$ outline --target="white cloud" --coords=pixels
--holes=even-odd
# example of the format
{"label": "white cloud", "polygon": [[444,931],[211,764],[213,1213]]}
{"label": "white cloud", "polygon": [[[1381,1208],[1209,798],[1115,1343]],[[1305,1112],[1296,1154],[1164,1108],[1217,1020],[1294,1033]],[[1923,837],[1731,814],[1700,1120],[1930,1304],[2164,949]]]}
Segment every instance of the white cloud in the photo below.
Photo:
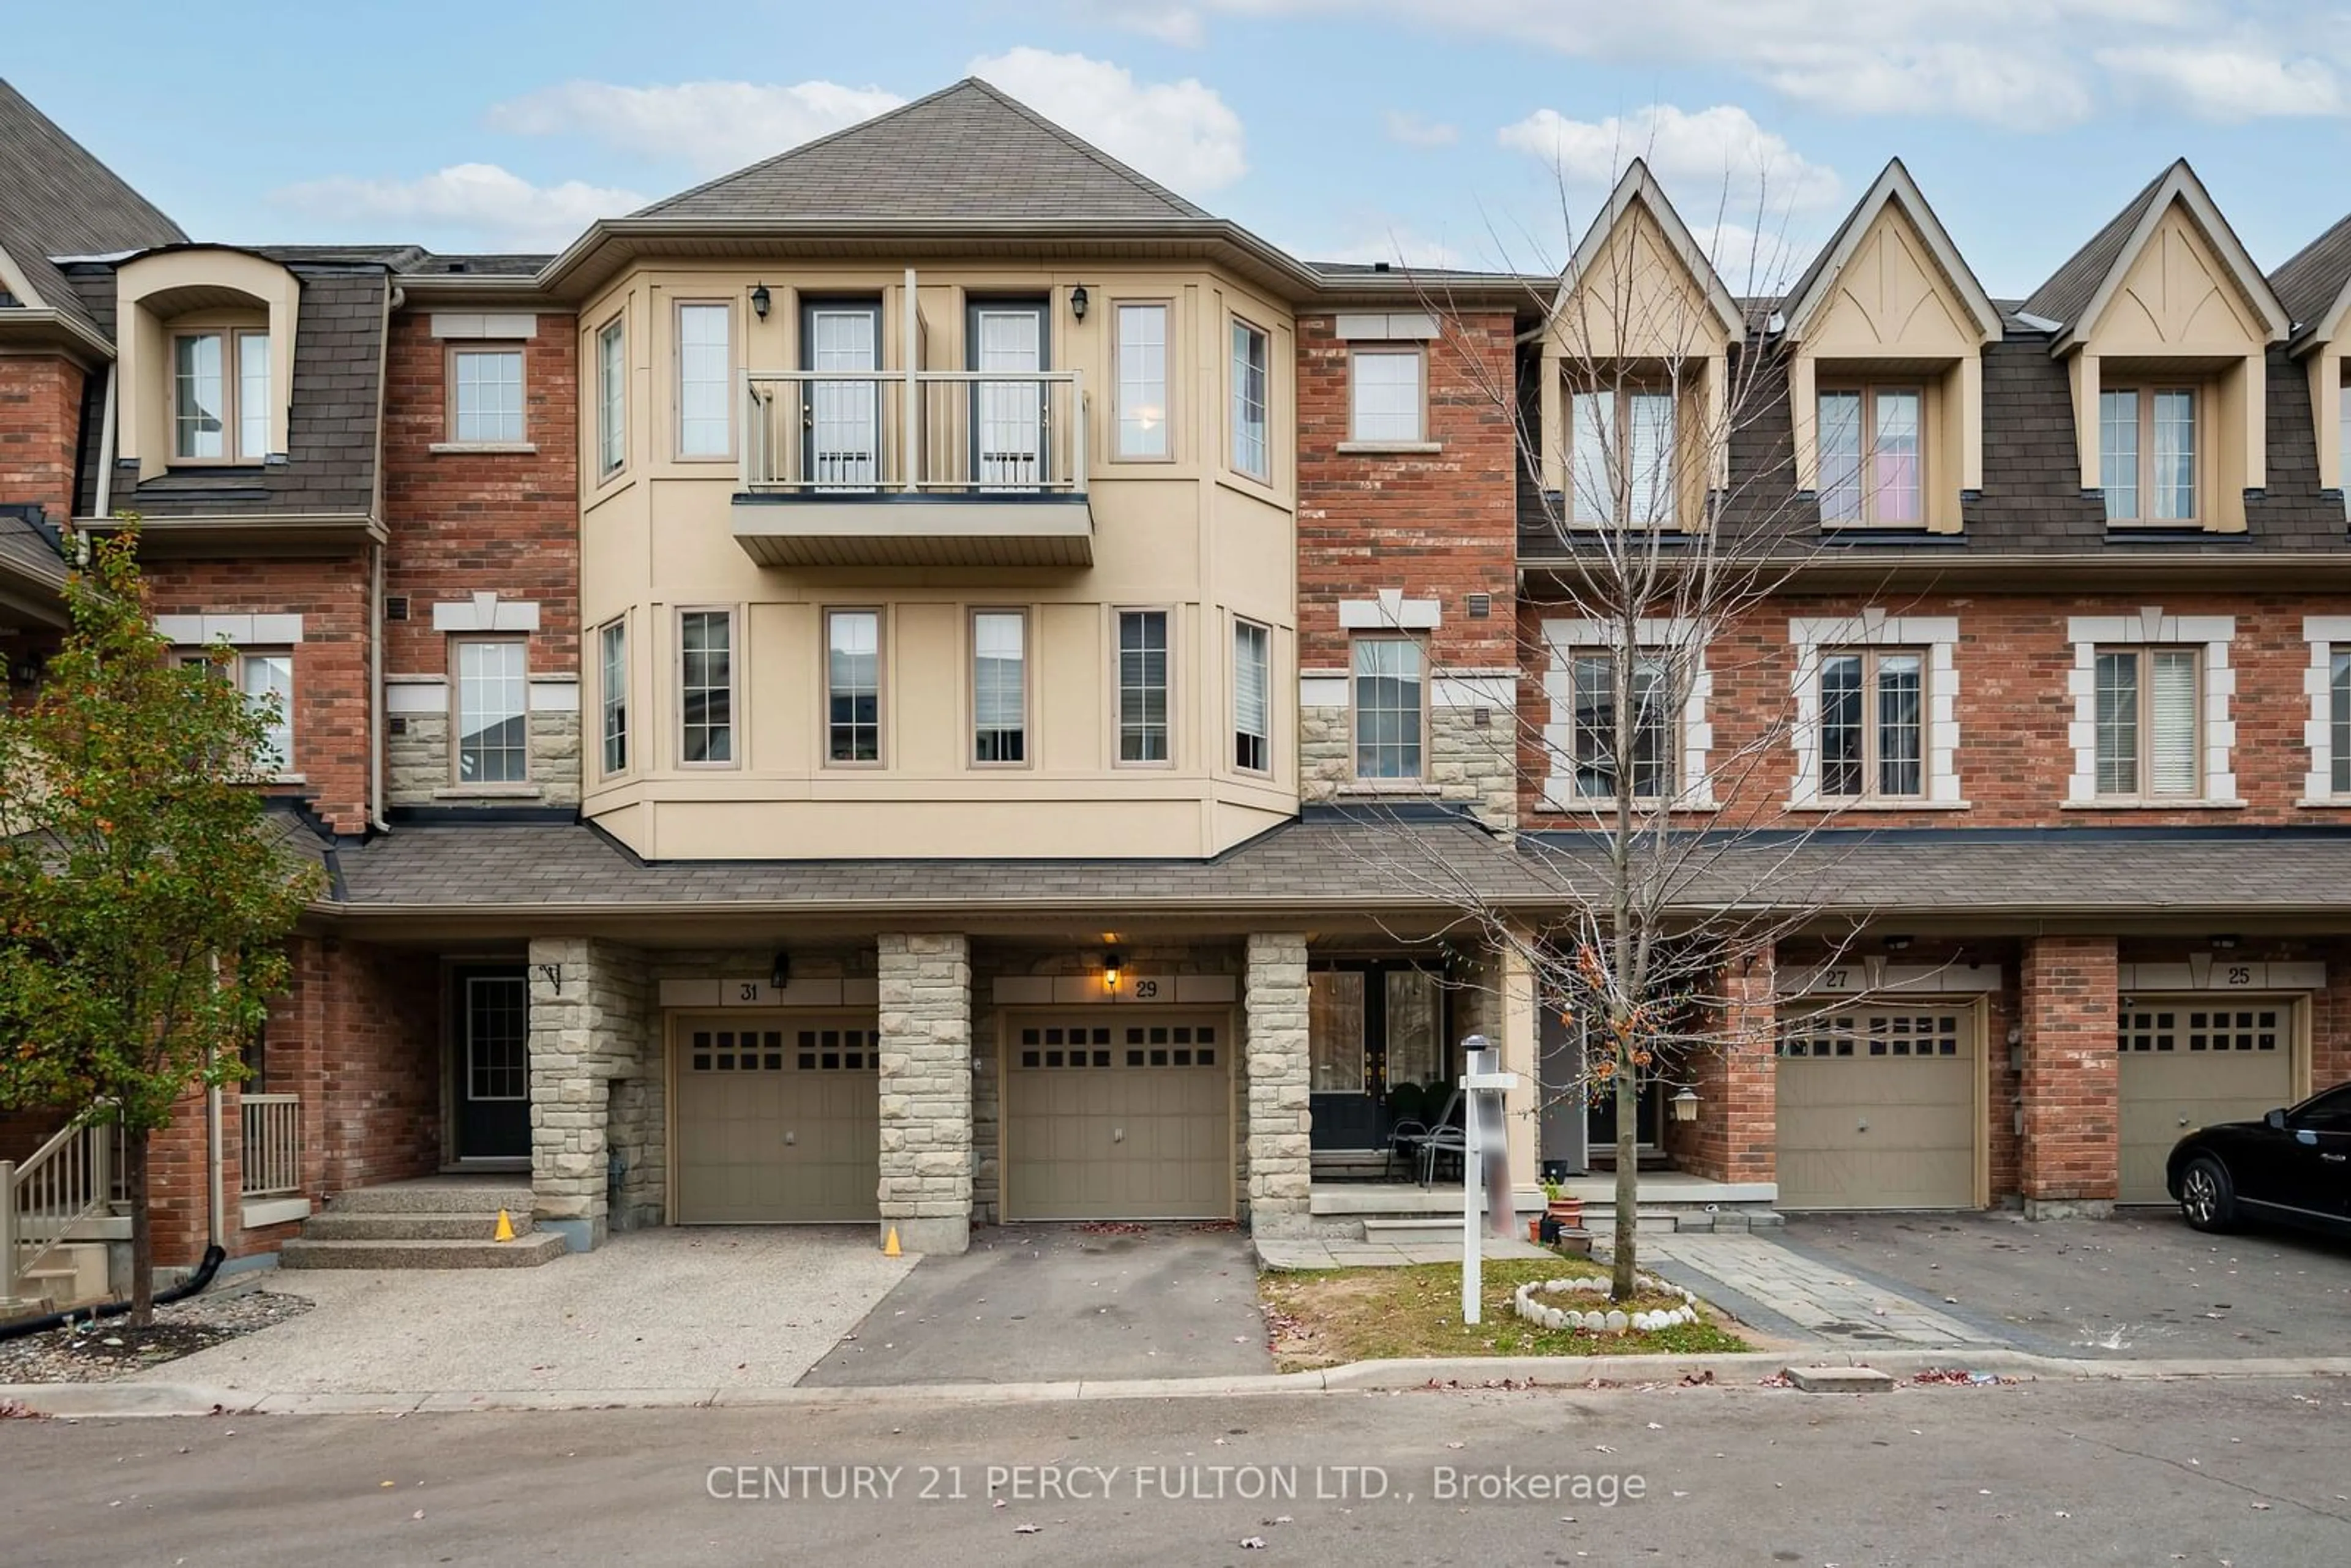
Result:
{"label": "white cloud", "polygon": [[1074,9],[1092,19],[1178,47],[1197,47],[1205,42],[1205,26],[1198,12],[1187,5],[1165,4],[1165,0],[1071,0]]}
{"label": "white cloud", "polygon": [[1758,50],[1754,70],[1766,83],[1798,100],[1832,111],[1888,115],[1940,111],[2022,130],[2050,129],[2078,122],[2093,112],[2094,97],[2074,64],[2057,57],[2033,58],[2010,50],[1967,42],[1898,48],[1776,44]]}
{"label": "white cloud", "polygon": [[899,95],[876,87],[854,88],[819,79],[787,85],[736,80],[711,80],[640,87],[577,80],[528,93],[493,107],[486,117],[490,129],[526,135],[580,135],[629,153],[680,159],[701,171],[722,172],[759,161],[820,136],[880,114],[904,101]]}
{"label": "white cloud", "polygon": [[1389,110],[1384,117],[1385,131],[1391,140],[1408,146],[1429,148],[1449,146],[1458,141],[1458,128],[1451,124],[1436,121],[1412,111]]}
{"label": "white cloud", "polygon": [[1466,265],[1460,252],[1452,246],[1401,226],[1388,226],[1358,234],[1347,241],[1329,246],[1309,246],[1298,253],[1316,261],[1366,263],[1387,262],[1404,268],[1442,269],[1458,268]]}
{"label": "white cloud", "polygon": [[631,191],[573,181],[539,187],[497,165],[465,162],[413,180],[371,180],[342,176],[292,185],[274,193],[271,200],[316,219],[365,228],[367,238],[381,239],[386,227],[405,238],[429,228],[429,243],[554,250],[572,240],[595,219],[628,212],[645,204],[646,198]]}
{"label": "white cloud", "polygon": [[1709,193],[1729,208],[1770,214],[1828,205],[1837,200],[1842,185],[1834,171],[1804,159],[1782,137],[1764,130],[1743,108],[1722,104],[1693,112],[1660,104],[1628,115],[1583,122],[1545,108],[1497,132],[1500,144],[1534,155],[1554,168],[1564,184],[1586,189],[1611,185],[1634,158],[1643,158],[1662,183],[1687,192],[1695,209]]}
{"label": "white cloud", "polygon": [[2288,59],[2253,49],[2148,46],[2100,50],[2096,59],[2136,94],[2165,108],[2182,107],[2208,120],[2234,121],[2268,117],[2332,116],[2346,113],[2346,102],[2334,69],[2315,58]]}
{"label": "white cloud", "polygon": [[1138,83],[1132,72],[1111,62],[1021,47],[972,61],[969,70],[1048,118],[1166,185],[1190,195],[1213,191],[1236,182],[1247,172],[1242,121],[1215,89],[1192,78],[1164,83]]}

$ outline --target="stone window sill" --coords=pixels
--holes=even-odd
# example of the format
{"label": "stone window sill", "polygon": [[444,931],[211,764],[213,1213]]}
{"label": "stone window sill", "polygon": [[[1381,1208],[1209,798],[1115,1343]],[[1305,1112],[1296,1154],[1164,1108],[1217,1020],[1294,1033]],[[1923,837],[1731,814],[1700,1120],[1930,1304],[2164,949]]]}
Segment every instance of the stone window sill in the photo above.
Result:
{"label": "stone window sill", "polygon": [[1439,453],[1443,450],[1443,444],[1436,442],[1350,442],[1338,443],[1336,449],[1341,455],[1425,455]]}
{"label": "stone window sill", "polygon": [[2118,800],[2069,800],[2062,802],[2060,810],[2071,811],[2226,810],[2247,809],[2249,802],[2241,799]]}
{"label": "stone window sill", "polygon": [[1808,800],[1788,800],[1783,809],[1790,812],[1814,813],[1938,811],[1960,811],[1971,809],[1971,802],[1965,800],[1843,800],[1816,799]]}
{"label": "stone window sill", "polygon": [[2351,796],[2328,797],[2299,799],[2294,802],[2297,808],[2317,810],[2341,810],[2351,809]]}
{"label": "stone window sill", "polygon": [[307,775],[297,772],[287,772],[271,775],[260,781],[266,785],[304,785],[308,783]]}
{"label": "stone window sill", "polygon": [[521,455],[536,455],[538,448],[535,443],[475,443],[445,442],[431,444],[427,450],[433,455],[496,455],[500,454]]}
{"label": "stone window sill", "polygon": [[527,784],[483,785],[436,789],[431,797],[435,800],[457,800],[481,799],[514,800],[541,798],[545,792],[539,785]]}
{"label": "stone window sill", "polygon": [[[1667,803],[1652,799],[1636,800],[1633,807],[1636,814],[1654,814],[1662,810],[1673,815],[1714,813],[1720,809],[1719,802],[1710,796]],[[1614,799],[1597,799],[1586,805],[1564,805],[1547,800],[1538,803],[1534,809],[1536,814],[1560,818],[1591,819],[1613,814]]]}
{"label": "stone window sill", "polygon": [[1374,796],[1435,793],[1437,787],[1423,779],[1395,779],[1346,780],[1334,787],[1339,795]]}

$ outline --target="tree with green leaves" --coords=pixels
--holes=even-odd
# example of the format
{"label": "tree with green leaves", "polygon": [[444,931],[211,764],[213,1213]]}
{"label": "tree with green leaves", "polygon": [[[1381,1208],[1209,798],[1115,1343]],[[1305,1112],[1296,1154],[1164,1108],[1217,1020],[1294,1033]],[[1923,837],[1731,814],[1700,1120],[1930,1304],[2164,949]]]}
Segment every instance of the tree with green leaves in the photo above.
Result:
{"label": "tree with green leaves", "polygon": [[274,703],[250,702],[239,688],[227,647],[180,661],[154,627],[138,564],[135,518],[115,533],[69,540],[85,559],[66,590],[72,624],[30,705],[0,710],[0,1107],[64,1108],[82,1121],[120,1125],[132,1225],[133,1324],[151,1322],[153,1289],[149,1145],[189,1094],[242,1078],[241,1054],[289,973],[282,945],[320,883],[319,868],[294,852],[296,825],[269,812],[257,782],[278,770],[270,742]]}

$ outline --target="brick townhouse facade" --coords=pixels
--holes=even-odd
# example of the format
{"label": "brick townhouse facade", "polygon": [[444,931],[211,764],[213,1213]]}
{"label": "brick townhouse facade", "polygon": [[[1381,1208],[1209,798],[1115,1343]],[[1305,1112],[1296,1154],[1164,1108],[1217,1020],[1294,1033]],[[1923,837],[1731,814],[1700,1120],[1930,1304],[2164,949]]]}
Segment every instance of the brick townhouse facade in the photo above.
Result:
{"label": "brick townhouse facade", "polygon": [[[1610,659],[1656,665],[1641,761],[1665,822],[1723,846],[1687,896],[1804,911],[1777,940],[1724,954],[1716,1003],[1742,1048],[1659,1066],[1638,1134],[1721,1207],[2088,1209],[2163,1199],[2162,1156],[2179,1126],[2268,1109],[2351,1075],[2351,940],[2340,936],[2351,840],[2351,640],[2343,467],[2351,220],[2264,276],[2185,163],[2163,172],[2029,298],[1989,298],[1905,169],[1892,164],[1782,298],[1731,298],[1646,168],[1633,166],[1560,277],[1303,262],[1117,163],[982,83],[967,82],[590,230],[559,256],[440,256],[414,246],[221,246],[193,241],[13,92],[0,104],[0,642],[20,695],[60,632],[61,532],[137,512],[160,627],[177,646],[232,643],[247,689],[289,699],[279,799],[330,871],[244,1084],[181,1118],[162,1149],[159,1253],[333,1258],[330,1236],[297,1241],[324,1197],[445,1172],[510,1183],[539,1228],[580,1249],[642,1224],[867,1222],[935,1251],[998,1219],[1238,1218],[1267,1234],[1333,1228],[1380,1210],[1334,1186],[1384,1169],[1397,1123],[1441,1116],[1463,1035],[1485,1033],[1523,1079],[1509,1115],[1514,1182],[1591,1170],[1613,1113],[1583,1107],[1579,1045],[1524,953],[1572,913],[1560,873],[1593,851]],[[1595,538],[1716,528],[1782,565],[1771,589],[1669,657],[1629,648],[1579,604]],[[1647,468],[1637,486],[1595,485],[1605,427]],[[1595,338],[1590,304],[1623,282],[1646,312]]]}

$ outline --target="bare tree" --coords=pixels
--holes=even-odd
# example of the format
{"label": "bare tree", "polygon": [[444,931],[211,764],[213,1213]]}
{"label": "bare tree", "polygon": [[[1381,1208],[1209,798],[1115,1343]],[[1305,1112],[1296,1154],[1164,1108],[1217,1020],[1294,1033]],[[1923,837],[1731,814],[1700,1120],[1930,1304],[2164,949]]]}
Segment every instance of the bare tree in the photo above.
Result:
{"label": "bare tree", "polygon": [[[1386,866],[1533,977],[1538,1005],[1583,1046],[1538,1064],[1538,1102],[1614,1104],[1614,1300],[1636,1290],[1640,1094],[1653,1079],[1688,1086],[1708,1058],[1771,1057],[1777,1041],[1758,1028],[1737,967],[1796,933],[1822,934],[1833,961],[1861,925],[1858,914],[1830,918],[1820,894],[1837,855],[1818,840],[1838,813],[1827,800],[1788,812],[1798,695],[1819,670],[1790,670],[1786,651],[1723,635],[1755,619],[1820,548],[1814,497],[1797,492],[1776,316],[1792,279],[1767,182],[1757,182],[1751,221],[1731,225],[1734,182],[1724,181],[1714,232],[1745,235],[1746,287],[1733,295],[1638,159],[1576,240],[1566,267],[1527,285],[1534,329],[1520,333],[1518,363],[1499,370],[1465,340],[1453,345],[1483,397],[1509,413],[1517,437],[1522,593],[1541,606],[1518,639],[1519,669],[1539,671],[1573,723],[1547,723],[1554,701],[1520,702],[1516,726],[1491,729],[1520,792],[1552,814],[1518,839],[1515,872],[1536,885],[1502,897],[1476,868],[1420,850],[1401,831]],[[1429,277],[1415,282],[1449,336],[1459,329],[1445,283]],[[1735,724],[1698,716],[1713,687],[1739,693]],[[1821,475],[1819,486],[1863,482],[1859,470]]]}

